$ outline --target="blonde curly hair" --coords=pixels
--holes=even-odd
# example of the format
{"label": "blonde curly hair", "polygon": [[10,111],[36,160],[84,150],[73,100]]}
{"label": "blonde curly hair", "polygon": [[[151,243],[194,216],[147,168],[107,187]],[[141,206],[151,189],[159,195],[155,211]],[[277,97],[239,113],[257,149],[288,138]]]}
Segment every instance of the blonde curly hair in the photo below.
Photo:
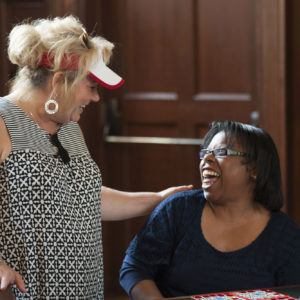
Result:
{"label": "blonde curly hair", "polygon": [[[64,17],[59,17],[35,20],[30,23],[22,23],[15,26],[10,33],[8,39],[8,55],[11,62],[19,67],[16,77],[12,80],[10,88],[11,92],[21,89],[25,91],[32,88],[43,88],[50,75],[58,71],[65,72],[64,93],[70,93],[74,92],[77,83],[88,74],[88,68],[98,56],[98,50],[101,49],[104,61],[107,65],[111,56],[114,45],[102,37],[98,36],[92,37],[88,35],[83,25],[77,17],[71,15]],[[65,59],[65,55],[70,53],[74,54],[79,57],[78,64],[78,70],[61,70],[62,60]],[[42,57],[45,52],[51,53],[53,57],[53,66],[51,68],[46,68],[40,65]]]}

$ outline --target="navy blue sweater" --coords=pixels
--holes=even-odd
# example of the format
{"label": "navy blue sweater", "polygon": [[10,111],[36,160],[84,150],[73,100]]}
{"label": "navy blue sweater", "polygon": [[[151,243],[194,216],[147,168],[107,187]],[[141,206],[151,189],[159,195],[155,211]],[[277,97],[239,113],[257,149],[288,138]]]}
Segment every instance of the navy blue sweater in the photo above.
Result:
{"label": "navy blue sweater", "polygon": [[206,201],[201,190],[193,190],[173,195],[161,203],[153,212],[145,225],[130,244],[120,272],[120,283],[129,295],[132,287],[141,280],[150,279],[155,281],[162,294],[166,297],[170,297],[244,289],[253,289],[295,284],[300,284],[300,230],[292,219],[282,212],[273,212],[270,220],[266,227],[256,240],[246,247],[232,252],[221,252],[212,247],[204,238],[200,225],[203,208]]}

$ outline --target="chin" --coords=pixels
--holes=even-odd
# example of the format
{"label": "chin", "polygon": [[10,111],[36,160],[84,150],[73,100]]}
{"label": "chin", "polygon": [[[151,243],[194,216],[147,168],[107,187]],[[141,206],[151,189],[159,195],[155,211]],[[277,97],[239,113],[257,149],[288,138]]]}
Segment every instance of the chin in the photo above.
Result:
{"label": "chin", "polygon": [[203,189],[205,199],[208,200],[209,200],[211,195],[210,192],[209,192],[205,189]]}
{"label": "chin", "polygon": [[209,189],[203,189],[205,199],[208,201],[214,202],[215,200],[216,202],[216,196],[213,192],[208,190]]}
{"label": "chin", "polygon": [[69,120],[73,122],[78,122],[80,120],[80,116],[72,118]]}

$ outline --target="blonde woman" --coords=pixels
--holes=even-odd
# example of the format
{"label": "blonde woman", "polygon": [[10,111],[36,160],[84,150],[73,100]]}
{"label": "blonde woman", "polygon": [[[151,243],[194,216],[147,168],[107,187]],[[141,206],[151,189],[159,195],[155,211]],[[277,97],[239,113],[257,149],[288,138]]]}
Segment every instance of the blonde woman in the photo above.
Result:
{"label": "blonde woman", "polygon": [[28,24],[19,24],[14,27],[9,36],[8,56],[11,62],[20,68],[12,83],[9,95],[0,99],[0,194],[1,198],[0,211],[0,252],[1,256],[0,271],[1,290],[5,290],[9,284],[13,284],[13,293],[17,299],[103,299],[103,273],[101,227],[101,220],[120,220],[149,213],[162,199],[175,192],[191,188],[190,186],[173,187],[157,193],[126,193],[101,186],[101,176],[97,166],[90,156],[80,129],[77,123],[87,104],[101,100],[97,91],[97,83],[109,88],[117,88],[123,84],[123,79],[106,66],[111,55],[113,44],[103,38],[89,36],[80,21],[71,15],[63,18],[40,19]]}

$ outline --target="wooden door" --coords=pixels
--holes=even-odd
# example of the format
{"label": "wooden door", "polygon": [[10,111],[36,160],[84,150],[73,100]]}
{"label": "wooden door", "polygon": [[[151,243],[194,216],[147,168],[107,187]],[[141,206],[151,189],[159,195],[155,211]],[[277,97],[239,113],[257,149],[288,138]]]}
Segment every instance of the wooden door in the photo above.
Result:
{"label": "wooden door", "polygon": [[[218,119],[236,120],[261,126],[270,132],[278,146],[282,162],[283,174],[285,170],[285,108],[284,83],[284,2],[270,0],[183,0],[111,0],[102,2],[103,16],[103,29],[107,38],[116,42],[116,65],[126,80],[125,86],[118,91],[106,93],[104,98],[105,108],[110,112],[107,118],[108,135],[104,148],[105,161],[102,165],[104,184],[118,189],[134,191],[147,190],[159,190],[172,185],[193,183],[196,189],[201,186],[198,168],[199,162],[198,155],[199,145],[177,145],[175,138],[192,138],[201,141],[211,121]],[[147,218],[138,218],[127,222],[104,223],[104,250],[106,287],[107,293],[118,290],[118,271],[129,242]],[[153,143],[153,139],[132,139],[132,137],[172,137],[170,144]]]}
{"label": "wooden door", "polygon": [[[116,46],[112,67],[125,77],[125,86],[116,91],[101,91],[103,101],[88,108],[81,122],[90,151],[102,170],[104,184],[115,188],[134,191],[147,190],[158,190],[176,184],[193,183],[197,189],[200,185],[198,152],[200,145],[176,145],[176,140],[170,140],[170,144],[140,143],[111,143],[103,133],[120,136],[165,137],[191,139],[199,139],[203,137],[210,121],[217,119],[232,119],[252,123],[251,112],[259,112],[259,126],[268,130],[274,138],[280,154],[284,179],[286,172],[285,100],[284,47],[284,0],[108,0],[0,0],[1,33],[0,40],[1,67],[0,74],[0,88],[2,96],[7,92],[6,81],[15,70],[6,59],[6,37],[11,25],[28,18],[62,15],[72,13],[77,14],[87,27],[89,32],[94,31],[115,42]],[[103,230],[106,300],[109,294],[123,294],[118,282],[118,272],[129,242],[146,218],[140,218],[124,222],[104,222]]]}
{"label": "wooden door", "polygon": [[7,83],[9,79],[13,77],[16,71],[16,67],[9,63],[6,50],[7,46],[7,37],[13,25],[14,25],[27,19],[33,19],[45,17],[49,14],[49,8],[48,1],[36,0],[22,0],[24,1],[16,0],[11,1],[7,0],[1,0],[0,3],[0,58],[1,63],[0,74],[0,91],[2,96],[8,92],[8,88]]}
{"label": "wooden door", "polygon": [[300,206],[298,186],[300,179],[300,158],[299,154],[300,140],[300,120],[299,116],[300,110],[300,103],[299,99],[300,91],[300,55],[299,57],[300,49],[300,37],[299,33],[300,23],[300,1],[296,0],[292,0],[287,2],[287,61],[287,106],[288,104],[287,115],[288,155],[288,173],[287,171],[288,179],[288,197],[291,201],[291,205],[289,205],[289,212],[300,227]]}

